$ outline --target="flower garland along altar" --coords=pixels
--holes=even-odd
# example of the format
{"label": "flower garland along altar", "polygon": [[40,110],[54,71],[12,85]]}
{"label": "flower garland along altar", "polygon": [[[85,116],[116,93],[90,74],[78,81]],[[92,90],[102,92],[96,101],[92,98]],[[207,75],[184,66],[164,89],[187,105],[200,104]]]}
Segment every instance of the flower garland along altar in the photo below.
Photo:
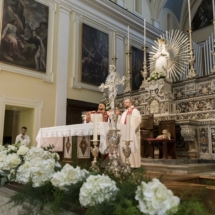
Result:
{"label": "flower garland along altar", "polygon": [[187,207],[190,205],[195,212],[195,205],[198,204],[197,210],[204,208],[204,206],[196,200],[189,199],[185,201],[181,200],[168,189],[159,180],[155,178],[151,181],[147,178],[142,169],[135,171],[123,180],[112,175],[106,175],[102,172],[95,173],[85,169],[82,169],[78,166],[74,167],[69,164],[62,166],[58,163],[59,158],[58,154],[47,151],[41,148],[29,147],[17,144],[0,147],[0,174],[2,187],[6,183],[17,182],[22,184],[19,192],[11,197],[10,203],[14,203],[14,206],[21,205],[27,201],[32,207],[35,214],[44,214],[44,207],[50,211],[46,214],[61,214],[62,209],[75,212],[79,214],[108,215],[112,214],[121,215],[144,214],[155,215],[176,214],[180,215],[193,214],[197,213],[190,213]]}

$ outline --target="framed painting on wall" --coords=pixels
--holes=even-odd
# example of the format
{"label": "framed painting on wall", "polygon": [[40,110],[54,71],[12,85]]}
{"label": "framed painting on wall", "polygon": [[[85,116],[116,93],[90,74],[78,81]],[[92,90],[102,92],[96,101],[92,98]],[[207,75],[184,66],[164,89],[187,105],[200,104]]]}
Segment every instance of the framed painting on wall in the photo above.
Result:
{"label": "framed painting on wall", "polygon": [[212,1],[210,0],[202,0],[202,1],[196,12],[192,21],[192,28],[194,31],[208,26],[214,24],[212,23],[213,17],[213,12]]}
{"label": "framed painting on wall", "polygon": [[3,0],[3,12],[2,23],[1,36],[0,57],[0,61],[9,64],[17,66],[44,73],[46,73],[46,67],[48,36],[49,7],[38,2],[34,0]]}
{"label": "framed painting on wall", "polygon": [[108,34],[98,30],[94,28],[83,23],[82,36],[82,57],[81,66],[82,64],[81,71],[81,82],[96,86],[98,86],[105,81],[108,74],[108,63],[109,65],[108,56]]}
{"label": "framed painting on wall", "polygon": [[[131,48],[132,62],[132,91],[139,90],[139,89],[142,83],[143,79],[141,72],[143,69],[143,60],[144,54],[143,50],[137,48],[132,46]],[[149,68],[149,63],[148,61],[149,55],[147,52],[146,56],[147,62],[147,69],[148,67]],[[149,69],[148,70],[148,74],[149,73]]]}

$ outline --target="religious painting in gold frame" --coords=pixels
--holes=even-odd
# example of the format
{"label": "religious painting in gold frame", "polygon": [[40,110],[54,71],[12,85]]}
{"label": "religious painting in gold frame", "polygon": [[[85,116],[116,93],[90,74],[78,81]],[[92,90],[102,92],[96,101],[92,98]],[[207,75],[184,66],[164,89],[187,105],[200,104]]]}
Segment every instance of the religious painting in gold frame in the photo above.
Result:
{"label": "religious painting in gold frame", "polygon": [[19,0],[15,1],[11,0],[4,0],[2,4],[3,4],[3,12],[2,19],[1,36],[0,57],[0,61],[4,63],[21,67],[32,70],[37,72],[46,73],[47,50],[48,42],[48,33],[49,7],[34,0]]}
{"label": "religious painting in gold frame", "polygon": [[92,85],[97,86],[98,86],[102,83],[104,83],[108,74],[109,58],[108,60],[109,53],[108,38],[108,34],[103,32],[84,23],[83,22],[82,29],[82,47],[81,68],[81,82]]}

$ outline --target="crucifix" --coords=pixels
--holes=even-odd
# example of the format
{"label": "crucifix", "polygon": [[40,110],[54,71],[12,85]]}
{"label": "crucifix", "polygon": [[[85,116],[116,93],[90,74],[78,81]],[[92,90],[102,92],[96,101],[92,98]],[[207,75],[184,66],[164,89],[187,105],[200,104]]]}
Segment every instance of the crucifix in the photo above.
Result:
{"label": "crucifix", "polygon": [[117,90],[118,85],[123,85],[126,79],[124,75],[121,79],[118,73],[117,74],[115,65],[110,65],[109,68],[109,74],[107,78],[106,77],[105,85],[103,82],[99,87],[99,88],[103,93],[106,88],[108,91],[108,95],[109,101],[111,105],[111,115],[114,115],[115,113],[115,99],[117,95]]}
{"label": "crucifix", "polygon": [[120,175],[121,169],[119,161],[119,155],[118,150],[119,146],[120,134],[118,133],[117,124],[117,117],[118,117],[115,112],[115,99],[117,95],[117,90],[118,85],[123,85],[126,79],[123,75],[122,79],[116,71],[116,69],[115,65],[110,65],[109,68],[109,74],[107,78],[106,77],[105,85],[103,82],[99,87],[99,88],[103,93],[105,89],[106,90],[108,91],[108,96],[111,107],[111,113],[110,117],[111,127],[108,133],[107,132],[107,137],[109,144],[108,148],[106,149],[106,153],[110,154],[109,155],[109,162],[105,170],[106,171],[115,175],[115,177],[119,177]]}

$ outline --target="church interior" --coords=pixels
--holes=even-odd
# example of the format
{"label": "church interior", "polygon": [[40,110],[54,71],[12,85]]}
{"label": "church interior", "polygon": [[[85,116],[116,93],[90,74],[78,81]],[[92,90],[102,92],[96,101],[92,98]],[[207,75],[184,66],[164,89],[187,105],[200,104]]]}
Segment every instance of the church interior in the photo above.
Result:
{"label": "church interior", "polygon": [[[104,170],[112,174],[117,178],[140,171],[152,179],[161,177],[165,186],[179,196],[185,190],[198,191],[206,187],[207,194],[203,197],[215,201],[215,32],[215,17],[214,0],[0,0],[0,22],[1,32],[0,55],[0,180],[2,185],[7,182],[0,190],[0,215],[8,215],[35,214],[28,212],[29,204],[24,204],[11,208],[11,203],[4,205],[20,188],[16,183],[26,184],[18,176],[20,172],[16,172],[17,180],[10,184],[11,171],[8,177],[3,174],[9,150],[15,142],[20,130],[24,125],[31,141],[30,146],[36,152],[39,147],[59,155],[59,164],[91,165],[91,170],[97,172]],[[201,212],[180,213],[180,209],[174,212],[147,212],[140,203],[138,214],[175,214],[200,215],[211,213]],[[204,206],[214,215],[214,208],[206,201]],[[22,156],[19,164],[28,161]],[[29,162],[33,157],[26,151]],[[80,196],[81,206],[86,206]],[[74,214],[65,211],[61,214]],[[76,214],[85,214],[82,210]],[[123,212],[115,214],[130,214]],[[87,173],[83,172],[81,177]]]}

